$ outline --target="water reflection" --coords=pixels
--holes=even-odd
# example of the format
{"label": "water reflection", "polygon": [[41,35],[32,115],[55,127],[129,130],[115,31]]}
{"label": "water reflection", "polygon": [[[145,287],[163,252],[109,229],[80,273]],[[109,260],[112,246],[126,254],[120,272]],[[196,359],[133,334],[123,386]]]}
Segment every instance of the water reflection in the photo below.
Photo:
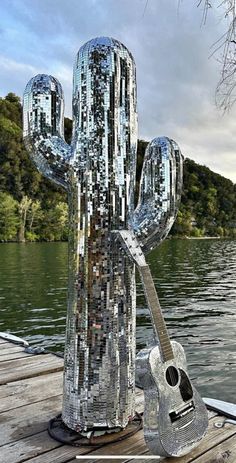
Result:
{"label": "water reflection", "polygon": [[[190,375],[194,379],[202,394],[235,401],[234,394],[236,374],[236,316],[235,312],[236,286],[234,276],[236,268],[236,241],[200,240],[166,240],[160,248],[152,252],[148,257],[170,335],[184,346],[187,356]],[[66,310],[67,266],[67,245],[63,243],[42,243],[40,244],[0,244],[0,306],[1,312],[0,331],[8,330],[25,338],[33,345],[42,345],[58,350],[63,348]],[[141,348],[152,339],[152,328],[140,281],[137,281],[137,347]]]}

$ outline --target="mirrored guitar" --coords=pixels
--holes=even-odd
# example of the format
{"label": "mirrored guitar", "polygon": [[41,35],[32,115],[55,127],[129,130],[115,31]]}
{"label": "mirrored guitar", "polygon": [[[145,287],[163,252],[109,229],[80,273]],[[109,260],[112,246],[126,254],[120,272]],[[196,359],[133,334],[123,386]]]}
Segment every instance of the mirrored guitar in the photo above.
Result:
{"label": "mirrored guitar", "polygon": [[154,454],[162,456],[181,456],[186,454],[196,447],[207,431],[208,421],[206,406],[190,380],[187,371],[186,358],[183,348],[179,343],[170,340],[149,266],[146,262],[145,257],[138,242],[133,233],[127,230],[121,230],[116,233],[125,251],[136,264],[140,274],[147,302],[149,307],[157,345],[142,350],[138,353],[136,365],[139,380],[144,390],[145,405],[144,418],[144,436],[150,451]]}

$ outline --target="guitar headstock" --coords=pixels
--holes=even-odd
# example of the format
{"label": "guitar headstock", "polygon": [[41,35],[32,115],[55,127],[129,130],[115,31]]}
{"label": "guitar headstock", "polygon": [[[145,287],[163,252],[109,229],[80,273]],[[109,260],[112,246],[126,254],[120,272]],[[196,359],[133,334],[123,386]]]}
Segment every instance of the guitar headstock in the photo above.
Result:
{"label": "guitar headstock", "polygon": [[145,257],[141,248],[133,232],[129,230],[116,230],[115,232],[120,242],[122,247],[125,251],[127,255],[132,261],[136,263],[138,267],[147,266],[146,262]]}

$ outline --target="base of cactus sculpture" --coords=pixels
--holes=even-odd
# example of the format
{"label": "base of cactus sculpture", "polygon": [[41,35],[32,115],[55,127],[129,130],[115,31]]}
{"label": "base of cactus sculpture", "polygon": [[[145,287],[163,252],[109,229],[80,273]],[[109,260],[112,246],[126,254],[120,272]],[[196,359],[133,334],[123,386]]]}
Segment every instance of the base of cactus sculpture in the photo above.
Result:
{"label": "base of cactus sculpture", "polygon": [[125,439],[133,435],[137,432],[142,429],[143,425],[142,420],[142,416],[137,413],[135,415],[124,429],[120,428],[98,428],[100,429],[93,428],[92,430],[85,432],[78,432],[74,431],[67,427],[63,421],[62,422],[61,414],[57,416],[49,422],[48,428],[48,432],[51,437],[60,442],[64,444],[78,447],[81,446],[92,446],[105,445],[109,443],[117,442]]}

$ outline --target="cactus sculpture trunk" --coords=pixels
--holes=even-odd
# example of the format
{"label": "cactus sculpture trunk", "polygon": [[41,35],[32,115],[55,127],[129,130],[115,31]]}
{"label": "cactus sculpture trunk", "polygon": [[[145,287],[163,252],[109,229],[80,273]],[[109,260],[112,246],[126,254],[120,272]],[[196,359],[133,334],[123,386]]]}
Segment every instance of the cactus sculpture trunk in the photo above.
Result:
{"label": "cactus sculpture trunk", "polygon": [[[135,282],[134,267],[118,246],[111,232],[117,229],[127,227],[129,217],[133,210],[136,145],[136,101],[135,70],[132,58],[128,51],[116,41],[105,40],[97,45],[96,40],[85,45],[79,52],[74,71],[74,97],[73,101],[74,113],[73,170],[70,175],[70,264],[70,282],[67,329],[63,417],[68,426],[88,428],[95,426],[124,427],[133,413],[135,344]],[[78,368],[74,368],[75,360]]]}
{"label": "cactus sculpture trunk", "polygon": [[135,276],[134,267],[113,235],[115,230],[133,228],[146,253],[167,235],[176,214],[180,193],[176,185],[181,183],[181,165],[182,157],[176,144],[167,138],[154,139],[150,145],[145,156],[139,202],[134,212],[134,196],[136,161],[137,126],[135,65],[131,54],[119,41],[108,38],[98,38],[88,42],[79,50],[74,69],[73,110],[73,137],[71,147],[66,144],[63,137],[63,94],[59,83],[53,76],[39,75],[29,81],[24,94],[24,137],[27,148],[39,170],[49,178],[67,190],[69,206],[69,268],[68,301],[65,350],[64,392],[62,419],[69,428],[78,431],[104,427],[125,427],[134,414],[135,321],[136,311]]}

